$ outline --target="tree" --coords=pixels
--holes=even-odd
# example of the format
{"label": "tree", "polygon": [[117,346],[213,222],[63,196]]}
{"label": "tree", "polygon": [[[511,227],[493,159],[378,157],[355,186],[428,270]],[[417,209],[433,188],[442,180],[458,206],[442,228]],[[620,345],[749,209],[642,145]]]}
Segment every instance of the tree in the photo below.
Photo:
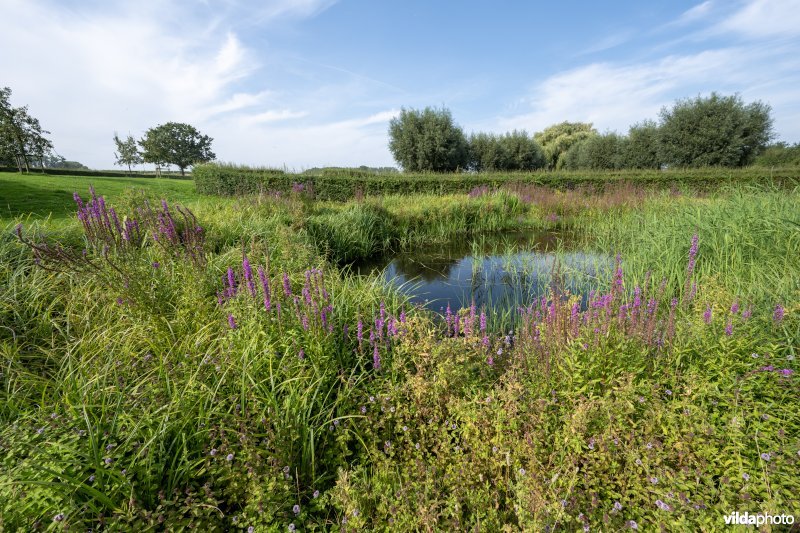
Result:
{"label": "tree", "polygon": [[544,166],[544,155],[541,148],[525,131],[515,131],[501,135],[482,133],[472,134],[469,139],[470,153],[470,168],[479,172],[484,171],[510,171],[535,170]]}
{"label": "tree", "polygon": [[627,139],[615,133],[607,133],[600,135],[593,135],[571,146],[563,156],[562,161],[562,167],[571,170],[581,169],[600,170],[614,170],[622,168],[623,159],[627,146]]}
{"label": "tree", "polygon": [[159,171],[162,165],[171,164],[177,165],[183,176],[186,168],[195,164],[213,161],[216,156],[211,150],[211,143],[213,139],[206,135],[201,135],[197,129],[188,124],[171,122],[149,129],[139,143],[142,149],[143,162],[154,163]]}
{"label": "tree", "polygon": [[392,119],[389,128],[389,148],[395,159],[405,171],[414,172],[426,171],[441,172],[450,172],[466,168],[469,162],[469,149],[467,141],[461,128],[454,124],[450,111],[444,108],[440,109],[427,107],[422,111],[402,108],[400,116]]}
{"label": "tree", "polygon": [[739,167],[750,164],[773,137],[773,123],[770,106],[758,101],[745,105],[739,95],[722,96],[714,92],[709,97],[678,100],[671,109],[663,108],[660,115],[660,156],[663,162],[670,165],[692,167],[716,165],[720,166]]}
{"label": "tree", "polygon": [[128,167],[129,173],[132,171],[132,165],[137,165],[143,163],[143,159],[138,147],[137,142],[133,136],[129,134],[128,136],[124,141],[119,138],[117,133],[115,132],[113,137],[116,147],[115,157],[117,165]]}
{"label": "tree", "polygon": [[52,153],[53,147],[52,142],[44,136],[50,133],[42,128],[38,120],[29,114],[27,106],[15,108],[10,105],[11,88],[5,87],[0,90],[0,160],[14,163],[21,173],[23,167],[29,172],[31,160],[38,162],[44,167],[44,161],[46,156]]}
{"label": "tree", "polygon": [[785,168],[792,167],[800,167],[800,143],[790,145],[784,142],[779,142],[769,146],[755,159],[754,164],[759,166],[770,167],[781,167]]}
{"label": "tree", "polygon": [[541,147],[544,153],[546,165],[548,169],[561,169],[564,163],[564,155],[571,146],[589,137],[598,134],[591,123],[569,122],[566,121],[561,123],[552,125],[541,132],[535,133],[534,138]]}
{"label": "tree", "polygon": [[627,146],[623,158],[622,166],[625,168],[644,169],[656,169],[660,168],[661,164],[659,157],[659,131],[658,126],[653,120],[646,120],[642,122],[632,125],[629,129]]}

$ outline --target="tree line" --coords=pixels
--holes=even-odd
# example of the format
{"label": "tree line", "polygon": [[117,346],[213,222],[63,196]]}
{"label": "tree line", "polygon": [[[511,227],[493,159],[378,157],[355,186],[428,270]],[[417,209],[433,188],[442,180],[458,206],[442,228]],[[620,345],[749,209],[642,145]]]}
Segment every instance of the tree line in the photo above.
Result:
{"label": "tree line", "polygon": [[770,106],[758,101],[746,104],[739,95],[726,96],[713,93],[709,96],[678,100],[673,106],[662,108],[657,121],[648,120],[632,125],[626,136],[613,132],[599,133],[591,123],[565,122],[552,125],[531,136],[524,131],[515,131],[503,134],[473,133],[467,136],[453,120],[451,112],[447,108],[402,109],[400,115],[391,120],[389,128],[389,148],[398,164],[406,171],[417,172],[491,171],[572,170],[658,169],[665,167],[698,167],[709,166],[740,167],[753,164],[774,137]]}

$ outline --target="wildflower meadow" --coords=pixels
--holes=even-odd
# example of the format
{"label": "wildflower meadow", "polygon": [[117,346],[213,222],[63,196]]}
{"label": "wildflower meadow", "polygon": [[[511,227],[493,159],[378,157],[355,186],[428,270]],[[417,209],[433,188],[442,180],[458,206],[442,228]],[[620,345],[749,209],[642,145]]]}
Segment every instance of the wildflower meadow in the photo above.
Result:
{"label": "wildflower meadow", "polygon": [[[703,190],[638,185],[634,182],[601,190],[556,190],[536,185],[480,186],[466,193],[363,196],[345,201],[315,200],[312,188],[297,183],[288,190],[228,198],[184,195],[176,199],[143,186],[104,193],[103,188],[77,188],[69,212],[47,218],[6,213],[0,243],[0,529],[10,530],[396,531],[712,531],[724,528],[724,516],[734,512],[800,514],[800,366],[800,189],[784,184],[731,184]],[[381,253],[401,254],[416,247],[521,228],[567,232],[584,253],[603,258],[589,274],[573,271],[557,251],[545,290],[502,310],[480,301],[448,302],[440,314],[411,302],[406,292],[376,274],[356,275],[353,262]],[[580,274],[586,292],[577,293],[571,280]]]}

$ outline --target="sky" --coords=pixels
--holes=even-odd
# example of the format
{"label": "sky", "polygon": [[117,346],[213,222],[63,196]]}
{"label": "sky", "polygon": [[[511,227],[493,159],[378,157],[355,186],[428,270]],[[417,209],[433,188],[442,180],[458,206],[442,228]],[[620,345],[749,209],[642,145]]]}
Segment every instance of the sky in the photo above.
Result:
{"label": "sky", "polygon": [[388,124],[401,108],[447,107],[466,133],[477,131],[501,133],[515,129],[534,133],[562,120],[592,122],[598,131],[627,132],[629,125],[657,117],[661,109],[682,98],[738,93],[745,102],[761,101],[772,106],[776,140],[800,143],[800,0],[617,1],[609,2],[563,0],[559,2],[388,0],[0,0],[0,85],[12,88],[12,106],[25,105],[49,132],[58,154],[93,168],[114,168],[114,132],[139,138],[149,128],[171,121],[189,123],[213,138],[213,149],[220,161],[300,170],[321,166],[395,166],[388,148]]}

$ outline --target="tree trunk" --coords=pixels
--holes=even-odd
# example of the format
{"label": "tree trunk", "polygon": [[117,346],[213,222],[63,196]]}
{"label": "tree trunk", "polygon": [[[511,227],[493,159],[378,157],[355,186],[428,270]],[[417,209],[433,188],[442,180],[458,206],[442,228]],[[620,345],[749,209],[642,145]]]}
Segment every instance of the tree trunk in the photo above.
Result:
{"label": "tree trunk", "polygon": [[180,167],[181,176],[185,176],[185,167]]}

